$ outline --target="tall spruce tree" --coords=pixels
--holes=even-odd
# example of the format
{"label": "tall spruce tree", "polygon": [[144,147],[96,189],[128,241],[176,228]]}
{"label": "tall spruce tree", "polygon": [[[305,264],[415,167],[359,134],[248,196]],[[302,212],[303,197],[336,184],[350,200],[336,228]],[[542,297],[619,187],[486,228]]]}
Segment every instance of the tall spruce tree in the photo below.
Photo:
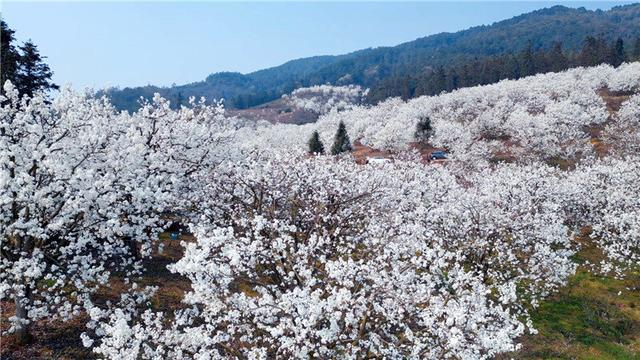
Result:
{"label": "tall spruce tree", "polygon": [[414,135],[415,139],[420,142],[428,142],[431,137],[433,136],[434,130],[432,126],[430,118],[427,116],[423,116],[425,117],[421,117],[416,125],[416,129]]}
{"label": "tall spruce tree", "polygon": [[432,94],[438,94],[446,89],[447,81],[446,74],[444,68],[445,67],[440,66],[435,72],[433,75],[433,83]]}
{"label": "tall spruce tree", "polygon": [[21,53],[19,59],[16,76],[16,87],[20,94],[31,96],[38,91],[45,91],[53,89],[59,89],[58,85],[51,82],[52,72],[47,64],[42,61],[47,57],[41,56],[35,44],[30,40],[19,47]]}
{"label": "tall spruce tree", "polygon": [[520,55],[520,61],[521,65],[520,68],[522,77],[530,76],[535,74],[536,72],[535,60],[533,50],[533,45],[531,41],[527,41],[527,45]]}
{"label": "tall spruce tree", "polygon": [[626,59],[623,40],[619,37],[612,45],[610,49],[609,60],[610,64],[616,67],[622,64]]}
{"label": "tall spruce tree", "polygon": [[519,79],[521,76],[521,71],[517,56],[513,54],[507,55],[509,57],[506,61],[505,70],[506,74],[506,78],[511,79]]}
{"label": "tall spruce tree", "polygon": [[640,37],[637,37],[632,51],[631,54],[632,59],[636,61],[639,60],[640,60]]}
{"label": "tall spruce tree", "polygon": [[4,83],[8,80],[15,84],[16,80],[16,76],[18,64],[20,56],[15,46],[15,36],[14,38],[15,31],[10,28],[5,21],[1,20],[0,23],[0,50],[1,52],[0,57],[1,61],[0,68],[0,93],[4,92],[3,87]]}
{"label": "tall spruce tree", "polygon": [[319,136],[319,134],[317,130],[315,130],[309,140],[308,144],[309,148],[309,152],[313,154],[324,154],[324,146]]}
{"label": "tall spruce tree", "polygon": [[585,40],[584,45],[581,52],[579,56],[579,64],[583,66],[591,66],[598,65],[598,61],[599,57],[598,53],[599,49],[598,48],[597,39],[592,36],[588,36]]}
{"label": "tall spruce tree", "polygon": [[563,51],[561,42],[555,42],[549,55],[549,61],[550,71],[554,72],[558,72],[564,70],[568,68],[568,60]]}
{"label": "tall spruce tree", "polygon": [[333,145],[331,149],[331,155],[337,155],[342,153],[351,151],[352,149],[351,143],[347,132],[344,123],[340,121],[337,132],[336,132]]}

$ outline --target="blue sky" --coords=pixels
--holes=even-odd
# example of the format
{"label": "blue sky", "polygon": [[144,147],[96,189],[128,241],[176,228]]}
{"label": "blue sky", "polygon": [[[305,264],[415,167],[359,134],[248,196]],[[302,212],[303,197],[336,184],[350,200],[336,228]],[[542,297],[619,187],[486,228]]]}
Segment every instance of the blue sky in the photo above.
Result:
{"label": "blue sky", "polygon": [[583,1],[561,2],[480,2],[267,2],[245,3],[221,2],[30,2],[2,1],[2,16],[15,31],[19,41],[32,39],[38,46],[55,73],[54,80],[60,84],[72,83],[76,87],[132,86],[149,84],[162,85],[179,84],[202,80],[210,73],[221,71],[249,72],[277,65],[292,59],[316,55],[345,53],[363,48],[394,45],[420,37],[444,31],[452,32],[473,26],[491,23],[537,9],[557,4],[592,9],[605,9],[630,2],[605,2]]}

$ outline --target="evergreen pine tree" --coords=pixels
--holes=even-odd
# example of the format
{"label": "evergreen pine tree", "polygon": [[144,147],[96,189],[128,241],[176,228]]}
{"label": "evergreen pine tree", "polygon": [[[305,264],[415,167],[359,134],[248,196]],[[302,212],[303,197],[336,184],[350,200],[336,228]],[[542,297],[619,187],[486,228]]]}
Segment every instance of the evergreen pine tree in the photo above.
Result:
{"label": "evergreen pine tree", "polygon": [[446,74],[444,69],[441,65],[434,74],[433,77],[433,95],[438,94],[446,90],[447,82]]}
{"label": "evergreen pine tree", "polygon": [[43,91],[60,88],[57,85],[51,82],[52,72],[47,64],[43,62],[44,57],[40,55],[36,45],[29,41],[19,47],[21,52],[16,75],[16,86],[20,94],[25,94],[31,97],[37,91]]}
{"label": "evergreen pine tree", "polygon": [[331,151],[331,155],[337,155],[341,153],[351,151],[352,149],[351,143],[344,124],[341,120],[339,126],[334,138],[334,142]]}
{"label": "evergreen pine tree", "polygon": [[9,28],[6,22],[2,20],[0,23],[0,33],[1,37],[0,42],[0,47],[1,51],[0,58],[1,62],[0,67],[0,93],[3,93],[3,85],[8,80],[15,84],[16,80],[16,74],[18,66],[18,62],[20,57],[18,52],[14,44],[15,39],[14,35],[15,31]]}
{"label": "evergreen pine tree", "polygon": [[447,91],[457,90],[460,86],[460,77],[457,72],[455,68],[451,68],[446,76],[447,82]]}
{"label": "evergreen pine tree", "polygon": [[321,140],[320,139],[318,131],[316,131],[318,130],[314,131],[308,143],[309,148],[309,152],[313,154],[324,154],[324,146]]}
{"label": "evergreen pine tree", "polygon": [[427,116],[421,117],[416,125],[416,130],[414,134],[415,139],[420,142],[428,142],[434,132],[431,122],[430,118]]}
{"label": "evergreen pine tree", "polygon": [[527,41],[527,45],[521,54],[520,59],[520,64],[521,76],[524,77],[536,74],[534,61],[533,46],[531,41]]}
{"label": "evergreen pine tree", "polygon": [[175,106],[176,109],[180,109],[183,103],[184,103],[184,99],[183,95],[181,91],[179,91],[177,95]]}
{"label": "evergreen pine tree", "polygon": [[519,63],[517,57],[513,54],[512,54],[508,56],[508,59],[506,63],[506,69],[507,73],[506,74],[506,78],[511,79],[519,79],[521,76],[521,71]]}
{"label": "evergreen pine tree", "polygon": [[594,66],[599,64],[599,53],[598,55],[599,49],[598,42],[596,38],[592,36],[588,36],[585,40],[584,45],[581,52],[579,56],[579,65],[584,66]]}
{"label": "evergreen pine tree", "polygon": [[619,37],[612,45],[610,49],[609,62],[612,66],[616,67],[622,64],[625,60],[624,41]]}
{"label": "evergreen pine tree", "polygon": [[568,68],[568,59],[564,54],[562,48],[562,42],[555,42],[551,51],[549,54],[549,64],[551,72],[558,72],[564,70]]}
{"label": "evergreen pine tree", "polygon": [[635,41],[635,42],[631,56],[633,60],[640,60],[640,37],[637,37]]}

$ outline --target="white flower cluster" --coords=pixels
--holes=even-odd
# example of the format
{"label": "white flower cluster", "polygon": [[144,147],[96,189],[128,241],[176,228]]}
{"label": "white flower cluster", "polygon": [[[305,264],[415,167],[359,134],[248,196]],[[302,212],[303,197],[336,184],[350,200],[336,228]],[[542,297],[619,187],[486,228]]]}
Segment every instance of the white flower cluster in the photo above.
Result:
{"label": "white flower cluster", "polygon": [[105,99],[96,99],[87,94],[79,94],[66,89],[50,104],[40,94],[31,99],[19,97],[13,86],[7,82],[0,112],[0,230],[2,257],[0,263],[0,300],[14,300],[17,309],[10,331],[23,332],[30,322],[41,319],[69,318],[91,303],[90,295],[100,286],[107,284],[113,271],[125,271],[126,278],[139,273],[139,258],[150,254],[152,242],[165,224],[165,214],[187,208],[193,199],[180,194],[195,194],[202,168],[208,170],[218,157],[217,150],[227,135],[227,125],[219,107],[209,107],[199,104],[176,111],[170,110],[166,101],[157,97],[135,114],[117,113]]}
{"label": "white flower cluster", "polygon": [[196,231],[197,242],[187,243],[184,257],[169,269],[190,279],[192,291],[184,297],[188,309],[171,314],[132,311],[112,317],[104,326],[105,336],[96,351],[111,359],[130,352],[144,358],[260,358],[283,357],[356,358],[362,354],[393,358],[442,358],[481,359],[518,348],[517,338],[527,331],[536,333],[528,319],[539,300],[559,288],[576,269],[571,257],[579,246],[573,242],[573,232],[590,223],[594,240],[616,265],[637,266],[640,254],[638,185],[632,182],[640,175],[639,159],[603,162],[568,173],[545,165],[501,165],[471,172],[460,162],[444,167],[425,167],[411,160],[361,166],[346,158],[314,157],[276,152],[253,156],[218,167],[213,174],[202,202],[204,211]]}
{"label": "white flower cluster", "polygon": [[332,111],[342,111],[351,109],[362,103],[368,93],[368,89],[363,89],[357,85],[338,86],[326,85],[319,85],[310,87],[300,88],[295,90],[289,95],[282,95],[284,101],[294,107],[311,111],[320,114],[326,114]]}

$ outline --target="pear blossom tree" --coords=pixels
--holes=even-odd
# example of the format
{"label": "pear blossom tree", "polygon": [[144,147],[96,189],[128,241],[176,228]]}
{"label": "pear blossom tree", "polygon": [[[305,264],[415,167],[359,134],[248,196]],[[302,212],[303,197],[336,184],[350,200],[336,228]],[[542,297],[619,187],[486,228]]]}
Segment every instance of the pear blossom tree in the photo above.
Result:
{"label": "pear blossom tree", "polygon": [[167,222],[167,212],[181,211],[188,213],[194,200],[201,170],[215,165],[228,133],[221,106],[208,107],[201,103],[176,111],[169,110],[168,103],[158,97],[135,114],[117,113],[107,100],[94,98],[88,93],[75,93],[66,88],[50,105],[42,95],[20,98],[11,84],[7,82],[1,111],[0,146],[2,161],[0,204],[2,208],[2,255],[0,285],[2,300],[11,298],[15,303],[15,315],[11,317],[11,327],[7,332],[15,332],[21,342],[29,341],[29,324],[40,319],[67,319],[80,313],[81,309],[93,307],[90,294],[107,284],[113,271],[125,273],[125,282],[140,273],[140,257],[149,255],[154,240]]}
{"label": "pear blossom tree", "polygon": [[566,207],[571,219],[579,226],[589,228],[592,241],[603,253],[607,257],[599,264],[591,264],[594,270],[621,276],[626,269],[636,269],[640,263],[640,204],[638,195],[640,191],[640,185],[637,180],[640,175],[640,160],[635,156],[630,156],[623,159],[608,159],[602,160],[590,166],[581,166],[571,173],[561,185],[565,188]]}
{"label": "pear blossom tree", "polygon": [[8,81],[4,88],[7,96],[1,110],[0,148],[2,161],[0,196],[1,201],[2,261],[0,267],[1,297],[15,301],[15,316],[10,318],[11,324],[10,332],[16,332],[21,343],[29,340],[29,323],[42,318],[67,318],[78,314],[89,293],[107,282],[111,267],[131,262],[116,231],[119,224],[118,213],[113,207],[123,195],[117,189],[117,178],[110,168],[110,144],[118,130],[110,125],[117,122],[113,110],[105,101],[72,93],[67,89],[49,107],[42,95],[20,99],[14,87]]}
{"label": "pear blossom tree", "polygon": [[640,149],[640,94],[635,94],[622,104],[621,108],[615,115],[614,121],[608,124],[604,132],[604,142],[611,148],[610,155],[620,157],[620,155],[637,153]]}

